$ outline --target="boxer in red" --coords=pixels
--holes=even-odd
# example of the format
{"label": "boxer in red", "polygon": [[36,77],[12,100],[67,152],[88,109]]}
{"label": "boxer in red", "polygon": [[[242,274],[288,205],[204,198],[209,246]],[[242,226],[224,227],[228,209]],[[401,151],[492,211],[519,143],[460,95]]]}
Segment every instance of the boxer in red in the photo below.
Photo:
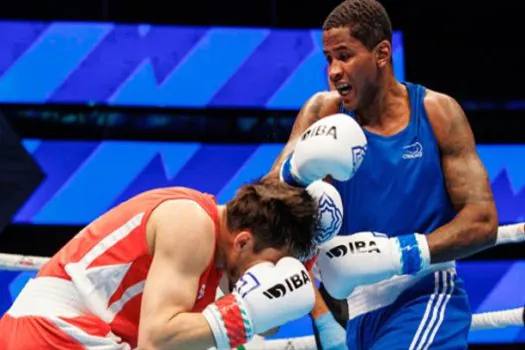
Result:
{"label": "boxer in red", "polygon": [[[213,196],[187,188],[176,187],[155,189],[138,195],[112,209],[92,222],[58,252],[24,288],[12,306],[0,321],[0,350],[112,349],[206,349],[210,347],[229,349],[248,342],[254,334],[260,334],[307,314],[314,306],[314,291],[305,267],[298,259],[311,253],[315,240],[317,208],[315,197],[306,189],[292,187],[277,180],[261,180],[241,187],[233,199],[225,205],[218,205]],[[224,297],[215,302],[216,290],[223,273],[234,288]]]}

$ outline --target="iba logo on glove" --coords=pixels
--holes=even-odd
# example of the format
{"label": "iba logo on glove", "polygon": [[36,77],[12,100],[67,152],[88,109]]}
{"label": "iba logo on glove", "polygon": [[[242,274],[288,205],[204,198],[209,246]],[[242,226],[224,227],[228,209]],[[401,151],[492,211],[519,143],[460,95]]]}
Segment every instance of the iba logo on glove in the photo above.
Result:
{"label": "iba logo on glove", "polygon": [[377,253],[381,253],[375,242],[376,241],[353,241],[346,244],[339,245],[332,248],[325,254],[331,259],[343,257],[349,253],[353,254],[370,253],[374,252]]}
{"label": "iba logo on glove", "polygon": [[337,130],[335,126],[334,125],[330,126],[321,124],[322,125],[315,126],[317,127],[307,129],[305,133],[302,135],[301,139],[302,141],[308,138],[314,137],[317,136],[329,136],[333,138],[335,140],[337,140]]}
{"label": "iba logo on glove", "polygon": [[285,283],[279,283],[269,288],[262,293],[269,299],[273,299],[283,297],[286,295],[287,291],[292,292],[305,285],[310,283],[310,278],[304,269],[301,273],[295,274],[289,277],[284,280]]}

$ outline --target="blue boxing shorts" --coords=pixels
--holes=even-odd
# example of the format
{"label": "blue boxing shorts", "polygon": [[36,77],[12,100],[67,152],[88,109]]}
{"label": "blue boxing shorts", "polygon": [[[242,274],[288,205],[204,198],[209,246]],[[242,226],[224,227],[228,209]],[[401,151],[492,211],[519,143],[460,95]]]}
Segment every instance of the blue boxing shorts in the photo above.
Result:
{"label": "blue boxing shorts", "polygon": [[[395,350],[411,350],[444,349],[456,350],[468,348],[467,342],[472,316],[468,299],[461,280],[456,274],[455,269],[449,269],[436,271],[418,279],[394,298],[393,302],[369,312],[364,312],[355,317],[351,317],[347,323],[347,344],[349,349],[376,350],[382,349]],[[369,306],[373,303],[374,294],[365,298],[357,296],[357,301]],[[379,291],[376,296],[378,300],[388,298],[388,290],[393,287],[384,288],[383,297]],[[352,303],[349,302],[349,313],[352,314]],[[393,289],[395,295],[396,285]]]}

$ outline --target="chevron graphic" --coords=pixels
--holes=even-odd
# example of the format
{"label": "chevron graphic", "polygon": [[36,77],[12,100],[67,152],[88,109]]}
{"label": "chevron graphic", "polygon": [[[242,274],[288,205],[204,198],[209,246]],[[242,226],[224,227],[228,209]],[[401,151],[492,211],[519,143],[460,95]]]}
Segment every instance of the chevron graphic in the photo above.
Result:
{"label": "chevron graphic", "polygon": [[[23,144],[46,174],[46,178],[16,215],[14,222],[19,223],[84,225],[112,207],[143,191],[157,187],[178,185],[192,187],[217,196],[218,201],[223,203],[230,199],[240,185],[266,174],[284,145],[280,144],[252,144],[240,145],[162,142],[112,141],[68,141],[25,139]],[[479,154],[488,171],[500,218],[501,224],[525,220],[525,187],[522,161],[525,157],[525,145],[502,146],[498,145],[491,146],[481,145]]]}
{"label": "chevron graphic", "polygon": [[[27,22],[1,21],[0,27],[0,103],[67,103],[145,106],[192,107],[248,107],[266,109],[298,109],[315,92],[326,89],[326,62],[320,46],[321,30],[290,30],[263,28],[189,27],[150,25],[131,25],[108,23],[59,22]],[[395,32],[393,38],[394,71],[398,80],[404,80],[404,56],[402,32]]]}
{"label": "chevron graphic", "polygon": [[45,177],[44,173],[35,160],[24,147],[20,142],[19,138],[1,113],[0,114],[0,235],[8,224],[12,222],[14,216],[20,209],[31,197],[34,193],[35,189],[40,185]]}
{"label": "chevron graphic", "polygon": [[515,222],[524,220],[525,216],[525,185],[518,191],[514,191],[512,188],[511,181],[507,170],[504,170],[498,174],[491,184],[497,208],[500,221],[505,222]]}

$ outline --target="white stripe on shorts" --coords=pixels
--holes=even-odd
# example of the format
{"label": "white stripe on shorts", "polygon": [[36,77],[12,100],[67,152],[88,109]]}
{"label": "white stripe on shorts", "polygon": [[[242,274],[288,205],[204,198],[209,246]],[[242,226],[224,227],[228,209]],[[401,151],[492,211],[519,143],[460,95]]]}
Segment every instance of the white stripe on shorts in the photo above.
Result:
{"label": "white stripe on shorts", "polygon": [[434,274],[435,286],[433,294],[430,297],[426,307],[425,312],[410,346],[409,350],[422,350],[427,349],[432,343],[443,321],[446,307],[454,290],[454,274],[449,271],[436,271]]}

